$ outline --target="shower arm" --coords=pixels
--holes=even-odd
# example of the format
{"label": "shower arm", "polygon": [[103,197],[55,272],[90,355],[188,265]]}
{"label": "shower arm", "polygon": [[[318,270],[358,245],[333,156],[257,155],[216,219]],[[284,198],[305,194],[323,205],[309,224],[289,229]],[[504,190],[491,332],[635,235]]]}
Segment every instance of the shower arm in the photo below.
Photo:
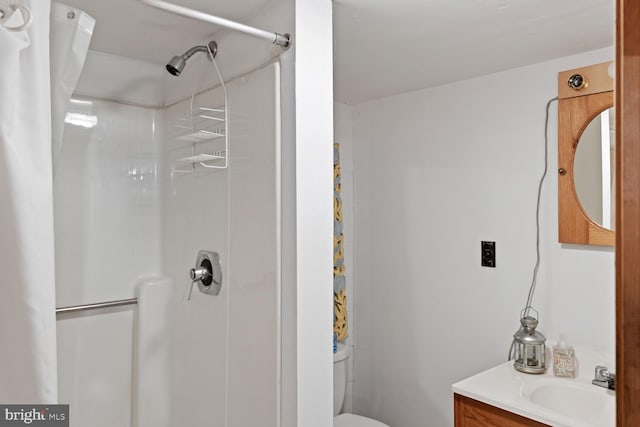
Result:
{"label": "shower arm", "polygon": [[[185,60],[187,60],[196,53],[201,52],[205,53],[208,56],[210,56],[209,52],[209,48],[205,46],[196,46],[194,47],[193,47],[188,50],[183,54],[180,56]],[[215,56],[217,49],[213,50],[212,51]]]}
{"label": "shower arm", "polygon": [[284,48],[288,48],[290,44],[290,40],[289,36],[263,30],[216,16],[161,0],[139,0],[141,3],[169,12],[186,17],[200,20],[241,32],[254,37],[263,39]]}

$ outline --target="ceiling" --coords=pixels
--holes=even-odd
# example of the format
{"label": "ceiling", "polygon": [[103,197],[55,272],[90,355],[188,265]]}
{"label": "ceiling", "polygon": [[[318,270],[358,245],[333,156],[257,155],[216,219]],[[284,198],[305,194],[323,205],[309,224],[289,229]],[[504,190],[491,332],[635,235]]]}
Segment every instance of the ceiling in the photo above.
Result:
{"label": "ceiling", "polygon": [[[336,100],[352,104],[390,95],[433,86],[612,45],[614,36],[614,0],[334,0],[334,75]],[[166,13],[142,4],[135,0],[62,0],[65,4],[82,9],[97,19],[92,45],[92,49],[162,64],[173,54],[180,53],[197,41],[204,39],[216,31],[215,26]],[[275,2],[293,0],[170,0],[175,3],[241,22],[260,14],[262,10]]]}
{"label": "ceiling", "polygon": [[334,0],[335,96],[337,100],[352,104],[390,95],[443,84],[612,45],[614,41],[614,0]]}
{"label": "ceiling", "polygon": [[[172,55],[181,53],[198,41],[205,39],[219,29],[214,25],[175,15],[143,4],[136,0],[60,0],[65,4],[83,10],[97,20],[90,49],[138,59],[163,65]],[[270,0],[169,0],[173,3],[216,15],[229,19],[241,21],[260,12]]]}

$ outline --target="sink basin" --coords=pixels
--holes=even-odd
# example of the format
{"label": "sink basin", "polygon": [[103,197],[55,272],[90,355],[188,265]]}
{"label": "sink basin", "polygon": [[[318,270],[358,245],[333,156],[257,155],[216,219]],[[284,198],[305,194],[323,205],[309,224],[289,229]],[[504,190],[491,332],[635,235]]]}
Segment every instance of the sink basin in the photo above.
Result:
{"label": "sink basin", "polygon": [[580,421],[584,426],[615,426],[615,392],[589,384],[569,379],[539,379],[541,380],[529,383],[522,388],[522,396],[532,403],[574,420]]}

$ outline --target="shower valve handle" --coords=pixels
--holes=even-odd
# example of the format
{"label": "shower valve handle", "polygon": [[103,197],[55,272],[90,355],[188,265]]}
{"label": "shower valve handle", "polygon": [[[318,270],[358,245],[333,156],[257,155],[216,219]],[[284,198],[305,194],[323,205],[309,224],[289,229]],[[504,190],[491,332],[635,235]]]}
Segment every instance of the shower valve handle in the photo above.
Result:
{"label": "shower valve handle", "polygon": [[194,268],[190,269],[190,277],[192,281],[192,282],[203,281],[207,279],[210,275],[211,274],[208,269],[207,269],[203,267],[197,267],[199,268]]}
{"label": "shower valve handle", "polygon": [[210,251],[200,250],[196,259],[195,267],[190,269],[189,272],[191,284],[187,300],[190,300],[194,285],[197,283],[199,289],[202,293],[215,296],[219,294],[222,284],[222,270],[218,253]]}
{"label": "shower valve handle", "polygon": [[206,283],[208,278],[210,278],[211,274],[210,270],[203,266],[195,268],[191,268],[189,273],[192,281],[189,292],[187,300],[190,301],[191,299],[193,287],[196,283],[196,282],[200,282],[204,284]]}

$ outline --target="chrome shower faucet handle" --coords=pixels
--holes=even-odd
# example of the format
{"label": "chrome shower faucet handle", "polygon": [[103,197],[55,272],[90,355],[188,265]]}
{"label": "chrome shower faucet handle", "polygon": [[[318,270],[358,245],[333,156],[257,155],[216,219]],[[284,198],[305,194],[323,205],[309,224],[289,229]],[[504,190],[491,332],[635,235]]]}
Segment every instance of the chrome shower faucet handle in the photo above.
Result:
{"label": "chrome shower faucet handle", "polygon": [[194,284],[198,284],[199,290],[203,293],[211,295],[218,295],[220,291],[222,283],[222,275],[221,266],[218,253],[210,251],[200,250],[196,259],[195,267],[190,269],[191,284],[187,300],[191,299],[192,292]]}

